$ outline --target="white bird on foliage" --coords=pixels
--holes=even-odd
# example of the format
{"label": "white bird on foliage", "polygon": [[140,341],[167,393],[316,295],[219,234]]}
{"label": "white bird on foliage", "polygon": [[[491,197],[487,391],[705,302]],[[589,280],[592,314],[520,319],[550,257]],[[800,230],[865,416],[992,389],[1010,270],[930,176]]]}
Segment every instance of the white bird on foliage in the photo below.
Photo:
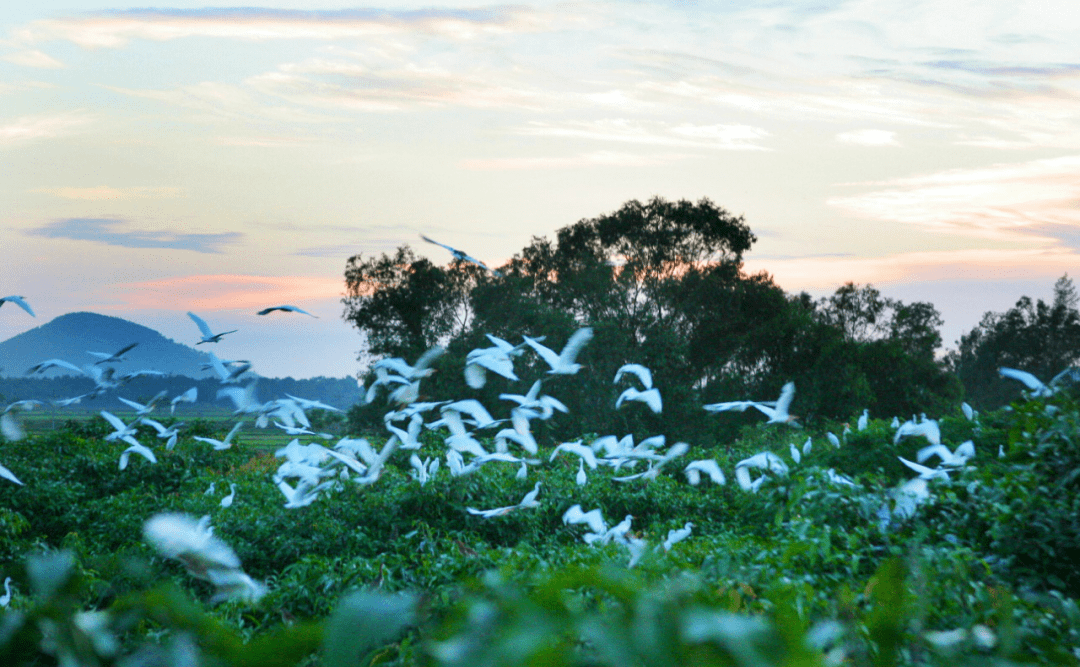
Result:
{"label": "white bird on foliage", "polygon": [[274,311],[293,312],[304,314],[314,318],[318,317],[295,306],[289,305],[280,305],[282,306],[269,307],[257,312],[257,315],[264,316]]}
{"label": "white bird on foliage", "polygon": [[579,329],[573,333],[559,354],[540,344],[537,339],[524,336],[526,342],[550,367],[549,374],[575,374],[582,368],[581,364],[576,363],[576,359],[581,350],[593,337],[593,330],[587,326]]}
{"label": "white bird on foliage", "polygon": [[786,475],[789,471],[788,466],[777,456],[770,452],[762,452],[738,462],[735,467],[735,473],[737,481],[743,490],[756,492],[768,477],[764,475],[755,480],[751,481],[749,470],[754,468],[780,475]]}
{"label": "white bird on foliage", "polygon": [[858,419],[857,424],[857,430],[862,431],[866,429],[868,425],[868,409],[864,409],[861,415]]}
{"label": "white bird on foliage", "polygon": [[15,296],[13,295],[0,298],[0,307],[6,302],[12,303],[18,306],[32,316],[37,317],[23,296]]}
{"label": "white bird on foliage", "polygon": [[236,490],[236,486],[234,483],[230,483],[230,493],[221,499],[220,506],[224,508],[230,507],[233,503],[235,498]]}
{"label": "white bird on foliage", "polygon": [[920,479],[929,480],[940,478],[949,479],[949,472],[941,469],[932,469],[914,462],[908,460],[901,457],[897,457],[901,462],[909,468],[918,473]]}
{"label": "white bird on foliage", "polygon": [[542,482],[537,482],[532,490],[523,499],[520,503],[511,506],[487,510],[478,510],[474,508],[466,508],[470,514],[481,516],[484,518],[491,518],[497,516],[502,516],[519,509],[537,507],[541,504],[536,499]]}
{"label": "white bird on foliage", "polygon": [[941,444],[940,435],[940,429],[938,423],[934,420],[927,419],[918,423],[911,420],[900,425],[894,436],[894,444],[898,444],[903,437],[910,436],[922,436],[926,438],[928,442],[935,445]]}
{"label": "white bird on foliage", "polygon": [[133,444],[122,452],[119,461],[119,469],[123,470],[127,467],[129,458],[131,454],[138,454],[154,465],[157,461],[156,457],[150,449],[142,445],[136,441],[126,440],[128,442]]}
{"label": "white bird on foliage", "polygon": [[438,470],[440,462],[438,458],[427,458],[422,461],[415,453],[410,456],[410,465],[414,468],[410,472],[410,476],[415,480],[419,482],[421,486],[425,485],[429,480]]}
{"label": "white bird on foliage", "polygon": [[221,338],[226,335],[239,330],[235,330],[218,333],[213,333],[208,324],[199,316],[189,311],[187,314],[198,327],[201,333],[201,340],[195,344],[212,343],[220,342]]}
{"label": "white bird on foliage", "polygon": [[711,459],[697,460],[687,465],[684,471],[690,484],[695,486],[699,484],[701,480],[701,474],[704,473],[715,483],[721,485],[726,485],[726,480],[725,475],[715,460]]}
{"label": "white bird on foliage", "polygon": [[4,583],[4,588],[5,592],[3,596],[0,596],[0,606],[5,608],[9,606],[12,596],[10,587],[11,577],[6,577]]}
{"label": "white bird on foliage", "polygon": [[831,432],[827,432],[826,437],[832,445],[836,448],[841,448],[841,442],[838,436]]}
{"label": "white bird on foliage", "polygon": [[584,523],[588,525],[593,534],[600,536],[607,532],[607,525],[602,516],[601,510],[598,508],[587,512],[583,512],[580,504],[575,504],[566,510],[562,517],[563,524],[575,524]]}
{"label": "white bird on foliage", "polygon": [[794,444],[789,444],[789,451],[790,455],[794,462],[794,463],[799,464],[801,461],[801,454],[798,448],[796,448]]}
{"label": "white bird on foliage", "polygon": [[975,456],[974,442],[968,440],[958,446],[955,451],[950,451],[945,445],[931,445],[919,450],[916,457],[918,462],[922,463],[932,456],[936,456],[940,457],[941,461],[940,465],[948,467],[961,467],[965,465],[967,461]]}
{"label": "white bird on foliage", "polygon": [[666,538],[662,545],[665,552],[670,551],[675,544],[684,540],[691,535],[694,524],[691,522],[686,522],[683,528],[669,530]]}

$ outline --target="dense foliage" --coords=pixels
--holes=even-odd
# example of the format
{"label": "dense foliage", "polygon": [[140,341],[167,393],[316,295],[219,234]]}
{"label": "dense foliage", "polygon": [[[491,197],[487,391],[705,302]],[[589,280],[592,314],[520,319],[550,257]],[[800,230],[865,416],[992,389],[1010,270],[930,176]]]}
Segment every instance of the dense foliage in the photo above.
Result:
{"label": "dense foliage", "polygon": [[[559,458],[519,481],[510,467],[490,467],[458,479],[442,471],[422,486],[392,463],[375,487],[347,487],[309,507],[287,511],[270,479],[278,461],[240,441],[232,450],[214,452],[187,437],[152,466],[140,461],[116,471],[117,445],[102,441],[103,424],[74,424],[43,437],[3,446],[5,461],[28,485],[0,485],[0,558],[17,591],[0,621],[0,660],[5,664],[127,664],[293,665],[319,651],[321,664],[727,664],[738,665],[1023,663],[1076,664],[1080,649],[1077,501],[1080,408],[1065,392],[966,420],[957,410],[940,421],[943,441],[950,447],[971,438],[978,454],[965,471],[932,483],[933,496],[911,519],[880,522],[894,484],[912,476],[896,456],[912,458],[924,442],[894,441],[888,423],[874,419],[833,448],[820,433],[754,425],[726,447],[694,447],[693,457],[715,457],[724,468],[762,448],[782,455],[809,435],[815,446],[790,473],[749,494],[732,484],[691,486],[677,470],[649,481],[620,484],[601,468],[580,488],[568,460]],[[143,521],[164,510],[210,515],[216,533],[235,548],[248,574],[269,584],[270,592],[255,606],[236,601],[208,608],[211,588],[156,554],[139,538]],[[651,544],[642,560],[630,571],[624,546],[586,546],[577,527],[562,525],[561,514],[573,503],[603,508],[606,516],[634,515],[634,533]],[[542,483],[541,506],[486,520],[466,514],[465,506],[494,507],[521,496],[537,479]],[[695,522],[692,536],[667,551],[657,548],[667,532],[687,521]],[[237,485],[236,503],[223,509],[219,493],[205,494],[210,483]],[[831,469],[855,479],[855,487],[830,481]],[[442,444],[432,440],[420,454],[437,454]]]}

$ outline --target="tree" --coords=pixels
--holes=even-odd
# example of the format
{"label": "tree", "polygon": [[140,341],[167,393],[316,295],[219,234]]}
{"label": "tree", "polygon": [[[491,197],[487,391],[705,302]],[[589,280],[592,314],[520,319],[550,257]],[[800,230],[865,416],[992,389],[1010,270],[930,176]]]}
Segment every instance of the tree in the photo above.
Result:
{"label": "tree", "polygon": [[1012,308],[1002,313],[986,312],[977,326],[961,337],[959,348],[948,356],[948,363],[963,383],[969,402],[981,409],[992,409],[1019,398],[1021,387],[1016,382],[1002,379],[996,370],[1001,366],[1025,370],[1046,381],[1066,368],[1080,363],[1080,313],[1077,309],[1077,293],[1072,281],[1066,274],[1055,283],[1053,300],[1049,305],[1040,299],[1034,302],[1027,296],[1020,298]]}

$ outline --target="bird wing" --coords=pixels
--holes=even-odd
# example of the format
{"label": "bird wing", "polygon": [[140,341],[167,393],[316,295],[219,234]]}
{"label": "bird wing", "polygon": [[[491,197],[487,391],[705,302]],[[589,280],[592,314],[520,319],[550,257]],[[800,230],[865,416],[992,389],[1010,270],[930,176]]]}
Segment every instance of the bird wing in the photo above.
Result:
{"label": "bird wing", "polygon": [[114,354],[113,357],[117,358],[129,351],[135,347],[139,344],[137,341],[126,346]]}
{"label": "bird wing", "polygon": [[188,311],[187,314],[195,323],[204,337],[212,337],[213,333],[206,322],[201,318],[192,312]]}
{"label": "bird wing", "polygon": [[645,386],[646,390],[652,388],[652,375],[650,369],[640,364],[626,364],[619,368],[614,379],[614,383],[618,383],[625,373],[630,373],[636,375]]}
{"label": "bird wing", "polygon": [[43,372],[51,368],[57,367],[61,367],[76,371],[81,374],[85,375],[85,372],[80,368],[71,363],[61,359],[51,359],[40,363],[30,368],[27,372],[28,375],[37,372]]}
{"label": "bird wing", "polygon": [[15,304],[32,316],[37,317],[27,302],[20,296],[9,296],[0,298],[0,306],[5,302],[10,302]]}
{"label": "bird wing", "polygon": [[577,330],[570,338],[559,355],[559,362],[563,365],[569,365],[573,364],[581,349],[586,344],[593,338],[593,330],[589,327],[584,327]]}
{"label": "bird wing", "polygon": [[1032,374],[1019,370],[1002,367],[997,370],[1001,376],[1010,378],[1021,382],[1031,390],[1038,391],[1045,388],[1045,385]]}
{"label": "bird wing", "polygon": [[558,367],[560,357],[554,351],[526,336],[524,340],[553,370]]}
{"label": "bird wing", "polygon": [[127,429],[127,425],[120,419],[111,413],[103,410],[100,413],[102,417],[106,419],[117,431],[123,431]]}
{"label": "bird wing", "polygon": [[783,387],[779,398],[776,404],[776,410],[783,414],[787,414],[791,403],[795,394],[795,387],[794,382],[788,382]]}

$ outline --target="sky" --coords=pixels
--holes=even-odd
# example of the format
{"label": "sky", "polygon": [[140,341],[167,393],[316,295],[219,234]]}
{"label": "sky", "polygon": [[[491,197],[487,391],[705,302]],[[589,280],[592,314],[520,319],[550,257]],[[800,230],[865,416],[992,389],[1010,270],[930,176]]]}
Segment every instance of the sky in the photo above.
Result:
{"label": "sky", "polygon": [[[1004,311],[1023,295],[1049,300],[1056,278],[1080,273],[1080,19],[1071,2],[867,0],[846,2],[751,1],[455,3],[274,2],[239,8],[230,3],[176,1],[155,7],[103,0],[43,0],[0,7],[0,293],[26,296],[38,318],[9,305],[0,310],[0,340],[79,309],[124,317],[191,345],[199,338],[185,311],[198,312],[215,330],[238,329],[215,349],[220,357],[252,359],[255,372],[272,377],[348,376],[360,372],[361,335],[341,319],[345,262],[356,253],[371,257],[405,244],[439,264],[450,261],[449,253],[418,238],[423,233],[496,266],[560,227],[616,210],[630,199],[708,199],[744,219],[760,240],[745,257],[747,271],[768,271],[784,290],[825,296],[847,281],[873,285],[888,297],[935,303],[946,322],[941,332],[948,348],[987,311]],[[281,312],[257,318],[256,309],[293,303],[319,318]]]}

